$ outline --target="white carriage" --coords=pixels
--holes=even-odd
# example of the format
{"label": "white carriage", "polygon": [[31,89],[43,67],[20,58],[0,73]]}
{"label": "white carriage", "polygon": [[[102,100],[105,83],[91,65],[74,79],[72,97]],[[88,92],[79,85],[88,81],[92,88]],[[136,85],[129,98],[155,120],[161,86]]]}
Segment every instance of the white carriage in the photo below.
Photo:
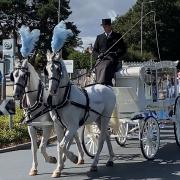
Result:
{"label": "white carriage", "polygon": [[[140,141],[140,145],[142,152],[143,156],[147,159],[153,159],[157,153],[159,148],[160,140],[160,132],[159,128],[161,124],[168,123],[174,123],[174,131],[177,144],[180,146],[180,98],[178,95],[177,74],[176,70],[177,62],[169,61],[153,62],[155,61],[150,61],[142,63],[135,63],[123,64],[122,70],[116,73],[116,77],[114,91],[116,95],[117,99],[116,107],[113,114],[111,119],[110,132],[116,137],[116,141],[121,145],[125,144],[127,137],[132,137],[132,135],[137,135]],[[96,144],[98,136],[98,130],[93,126],[89,127],[85,127],[82,134],[83,146],[87,153],[93,156],[96,152]],[[113,125],[113,116],[117,116],[119,120],[118,124]],[[85,136],[87,140],[85,142]]]}

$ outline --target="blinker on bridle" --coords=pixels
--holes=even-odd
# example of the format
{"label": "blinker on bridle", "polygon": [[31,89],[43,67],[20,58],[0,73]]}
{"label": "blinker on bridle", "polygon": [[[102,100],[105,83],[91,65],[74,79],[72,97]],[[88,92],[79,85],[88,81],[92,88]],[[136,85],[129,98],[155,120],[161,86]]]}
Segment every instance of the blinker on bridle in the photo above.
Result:
{"label": "blinker on bridle", "polygon": [[[48,80],[54,80],[58,82],[59,85],[62,74],[62,69],[61,62],[54,60],[53,60],[49,63],[53,64],[51,65],[58,64],[59,69],[60,67],[59,74],[59,78],[53,77],[48,78]],[[44,73],[47,77],[48,76],[48,72],[46,68],[44,68]]]}
{"label": "blinker on bridle", "polygon": [[[30,81],[30,73],[28,72],[28,68],[20,67],[14,69],[17,70],[21,70],[23,73],[25,69],[25,76],[24,74],[25,78],[25,82],[24,86],[20,83],[16,83],[13,85],[17,85],[25,89],[25,88],[27,84],[28,78]],[[10,79],[13,83],[14,82],[14,78],[13,73],[12,71],[10,75]]]}

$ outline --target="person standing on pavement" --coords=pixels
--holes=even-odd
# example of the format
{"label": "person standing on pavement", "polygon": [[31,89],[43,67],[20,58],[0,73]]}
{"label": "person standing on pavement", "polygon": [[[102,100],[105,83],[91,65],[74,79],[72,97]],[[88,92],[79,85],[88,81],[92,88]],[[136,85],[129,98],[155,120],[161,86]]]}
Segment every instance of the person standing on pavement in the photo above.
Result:
{"label": "person standing on pavement", "polygon": [[[101,24],[105,32],[97,36],[94,46],[93,51],[93,55],[96,60],[95,70],[96,76],[96,82],[101,84],[113,86],[112,81],[113,78],[117,68],[119,62],[121,62],[121,58],[126,52],[126,46],[123,40],[124,39],[119,39],[122,37],[120,33],[114,32],[112,29],[111,23],[111,19],[102,19],[102,24]],[[118,42],[107,54],[103,54],[113,45],[117,42],[118,40]]]}

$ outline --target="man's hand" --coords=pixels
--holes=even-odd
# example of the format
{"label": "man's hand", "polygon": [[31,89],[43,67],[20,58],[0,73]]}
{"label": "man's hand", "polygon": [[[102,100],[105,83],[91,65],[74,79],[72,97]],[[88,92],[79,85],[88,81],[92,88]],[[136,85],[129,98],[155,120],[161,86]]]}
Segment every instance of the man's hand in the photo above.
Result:
{"label": "man's hand", "polygon": [[109,52],[108,55],[113,56],[117,56],[118,53],[116,52]]}
{"label": "man's hand", "polygon": [[104,53],[100,53],[98,56],[99,59],[103,59],[105,55]]}

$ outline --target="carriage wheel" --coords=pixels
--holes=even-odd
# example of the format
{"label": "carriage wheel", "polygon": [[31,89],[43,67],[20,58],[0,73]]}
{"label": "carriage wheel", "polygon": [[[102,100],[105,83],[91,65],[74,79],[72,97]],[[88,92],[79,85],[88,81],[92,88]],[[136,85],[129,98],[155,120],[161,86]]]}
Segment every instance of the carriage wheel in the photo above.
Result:
{"label": "carriage wheel", "polygon": [[176,101],[175,108],[175,120],[174,127],[175,139],[178,146],[180,146],[180,98],[178,97]]}
{"label": "carriage wheel", "polygon": [[100,133],[98,128],[97,125],[93,124],[89,125],[85,125],[83,128],[81,136],[82,144],[83,148],[85,152],[89,157],[94,158],[95,155],[97,151],[98,146],[98,142],[99,134]]}
{"label": "carriage wheel", "polygon": [[119,130],[117,134],[118,137],[115,137],[115,139],[118,145],[122,146],[126,146],[125,145],[127,138],[128,130],[129,126],[128,128],[128,123],[120,123]]}
{"label": "carriage wheel", "polygon": [[157,121],[154,117],[150,116],[151,117],[147,117],[144,121],[144,123],[140,132],[140,145],[143,156],[147,159],[150,160],[154,159],[155,155],[156,155],[159,148],[160,140],[160,135],[159,126]]}

